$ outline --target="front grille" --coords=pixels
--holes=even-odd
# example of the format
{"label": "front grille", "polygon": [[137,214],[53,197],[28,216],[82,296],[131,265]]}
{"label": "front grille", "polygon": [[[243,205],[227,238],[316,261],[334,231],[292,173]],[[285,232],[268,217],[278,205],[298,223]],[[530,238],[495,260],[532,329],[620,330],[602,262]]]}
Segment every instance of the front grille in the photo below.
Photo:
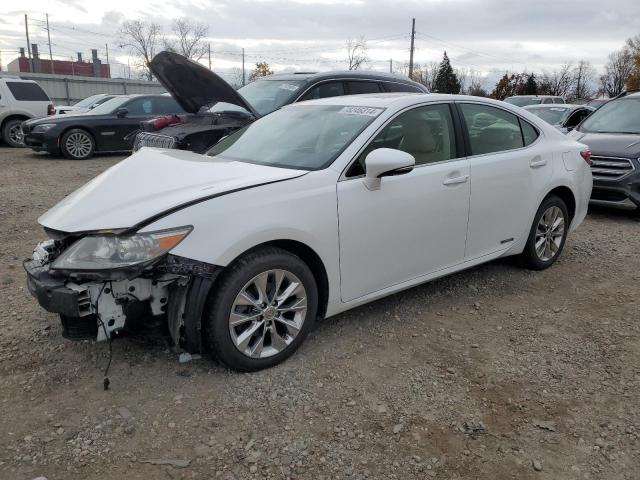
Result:
{"label": "front grille", "polygon": [[174,137],[160,134],[152,133],[142,132],[137,134],[135,140],[133,150],[136,151],[143,147],[165,148],[168,149],[174,148],[176,143],[176,139]]}
{"label": "front grille", "polygon": [[591,158],[592,162],[591,169],[593,178],[597,180],[618,180],[634,170],[634,165],[630,159],[614,157],[592,156]]}

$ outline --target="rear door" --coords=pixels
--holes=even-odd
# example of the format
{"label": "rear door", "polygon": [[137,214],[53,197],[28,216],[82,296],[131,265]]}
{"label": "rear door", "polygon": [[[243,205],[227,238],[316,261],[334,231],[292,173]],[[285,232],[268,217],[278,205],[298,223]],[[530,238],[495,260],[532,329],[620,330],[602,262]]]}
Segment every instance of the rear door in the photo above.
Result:
{"label": "rear door", "polygon": [[471,180],[469,222],[465,257],[469,260],[505,250],[519,238],[529,231],[530,218],[537,205],[538,196],[551,177],[553,168],[553,152],[539,139],[540,133],[530,124],[507,110],[484,104],[460,102],[458,105],[467,134],[467,146],[470,151],[469,161]]}
{"label": "rear door", "polygon": [[[469,197],[469,169],[467,159],[460,156],[450,104],[445,103],[415,107],[399,114],[382,129],[348,169],[344,178],[337,184],[340,250],[341,292],[343,301],[350,301],[459,263],[463,260],[468,219]],[[400,175],[384,177],[379,190],[369,191],[362,182],[364,159],[369,152],[382,147],[399,149],[413,155],[417,161],[415,167],[411,172]]]}

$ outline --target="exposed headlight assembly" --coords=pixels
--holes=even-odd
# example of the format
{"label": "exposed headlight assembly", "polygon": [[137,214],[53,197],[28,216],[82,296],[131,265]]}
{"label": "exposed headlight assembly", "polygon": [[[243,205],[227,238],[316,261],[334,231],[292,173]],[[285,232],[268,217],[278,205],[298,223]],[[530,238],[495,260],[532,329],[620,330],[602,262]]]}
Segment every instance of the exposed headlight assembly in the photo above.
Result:
{"label": "exposed headlight assembly", "polygon": [[129,267],[148,262],[157,258],[168,252],[182,241],[191,232],[192,227],[188,226],[169,230],[145,233],[138,233],[126,236],[112,235],[92,235],[81,238],[64,251],[52,264],[51,269],[70,270],[105,270]]}
{"label": "exposed headlight assembly", "polygon": [[42,133],[46,132],[52,128],[56,126],[56,124],[41,124],[36,126],[35,126],[33,130],[34,133]]}

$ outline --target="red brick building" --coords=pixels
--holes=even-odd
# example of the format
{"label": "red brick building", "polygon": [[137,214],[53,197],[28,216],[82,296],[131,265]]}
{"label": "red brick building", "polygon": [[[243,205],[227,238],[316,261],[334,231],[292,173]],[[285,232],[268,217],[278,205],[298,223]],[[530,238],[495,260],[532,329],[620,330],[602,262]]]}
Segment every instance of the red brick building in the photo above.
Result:
{"label": "red brick building", "polygon": [[7,66],[8,71],[14,73],[30,72],[62,75],[110,78],[110,69],[108,64],[103,64],[101,60],[97,57],[97,50],[92,50],[92,57],[91,61],[83,61],[79,52],[77,61],[65,60],[53,60],[53,62],[39,56],[37,45],[32,45],[33,67],[32,69],[31,60],[25,56],[24,49],[21,48],[21,56],[10,62]]}

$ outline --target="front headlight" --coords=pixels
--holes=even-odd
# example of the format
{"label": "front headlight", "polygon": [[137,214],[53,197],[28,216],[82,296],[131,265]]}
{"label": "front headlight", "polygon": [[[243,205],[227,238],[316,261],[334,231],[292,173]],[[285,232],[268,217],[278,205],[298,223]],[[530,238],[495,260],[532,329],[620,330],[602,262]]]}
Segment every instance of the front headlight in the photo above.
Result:
{"label": "front headlight", "polygon": [[46,132],[52,128],[56,126],[56,124],[41,124],[36,126],[35,126],[33,130],[34,133],[42,133]]}
{"label": "front headlight", "polygon": [[174,229],[147,233],[139,233],[127,236],[109,235],[97,235],[84,237],[73,244],[58,257],[52,264],[51,269],[74,270],[103,270],[134,266],[134,265],[148,262],[166,253],[176,246],[191,232],[192,226]]}

